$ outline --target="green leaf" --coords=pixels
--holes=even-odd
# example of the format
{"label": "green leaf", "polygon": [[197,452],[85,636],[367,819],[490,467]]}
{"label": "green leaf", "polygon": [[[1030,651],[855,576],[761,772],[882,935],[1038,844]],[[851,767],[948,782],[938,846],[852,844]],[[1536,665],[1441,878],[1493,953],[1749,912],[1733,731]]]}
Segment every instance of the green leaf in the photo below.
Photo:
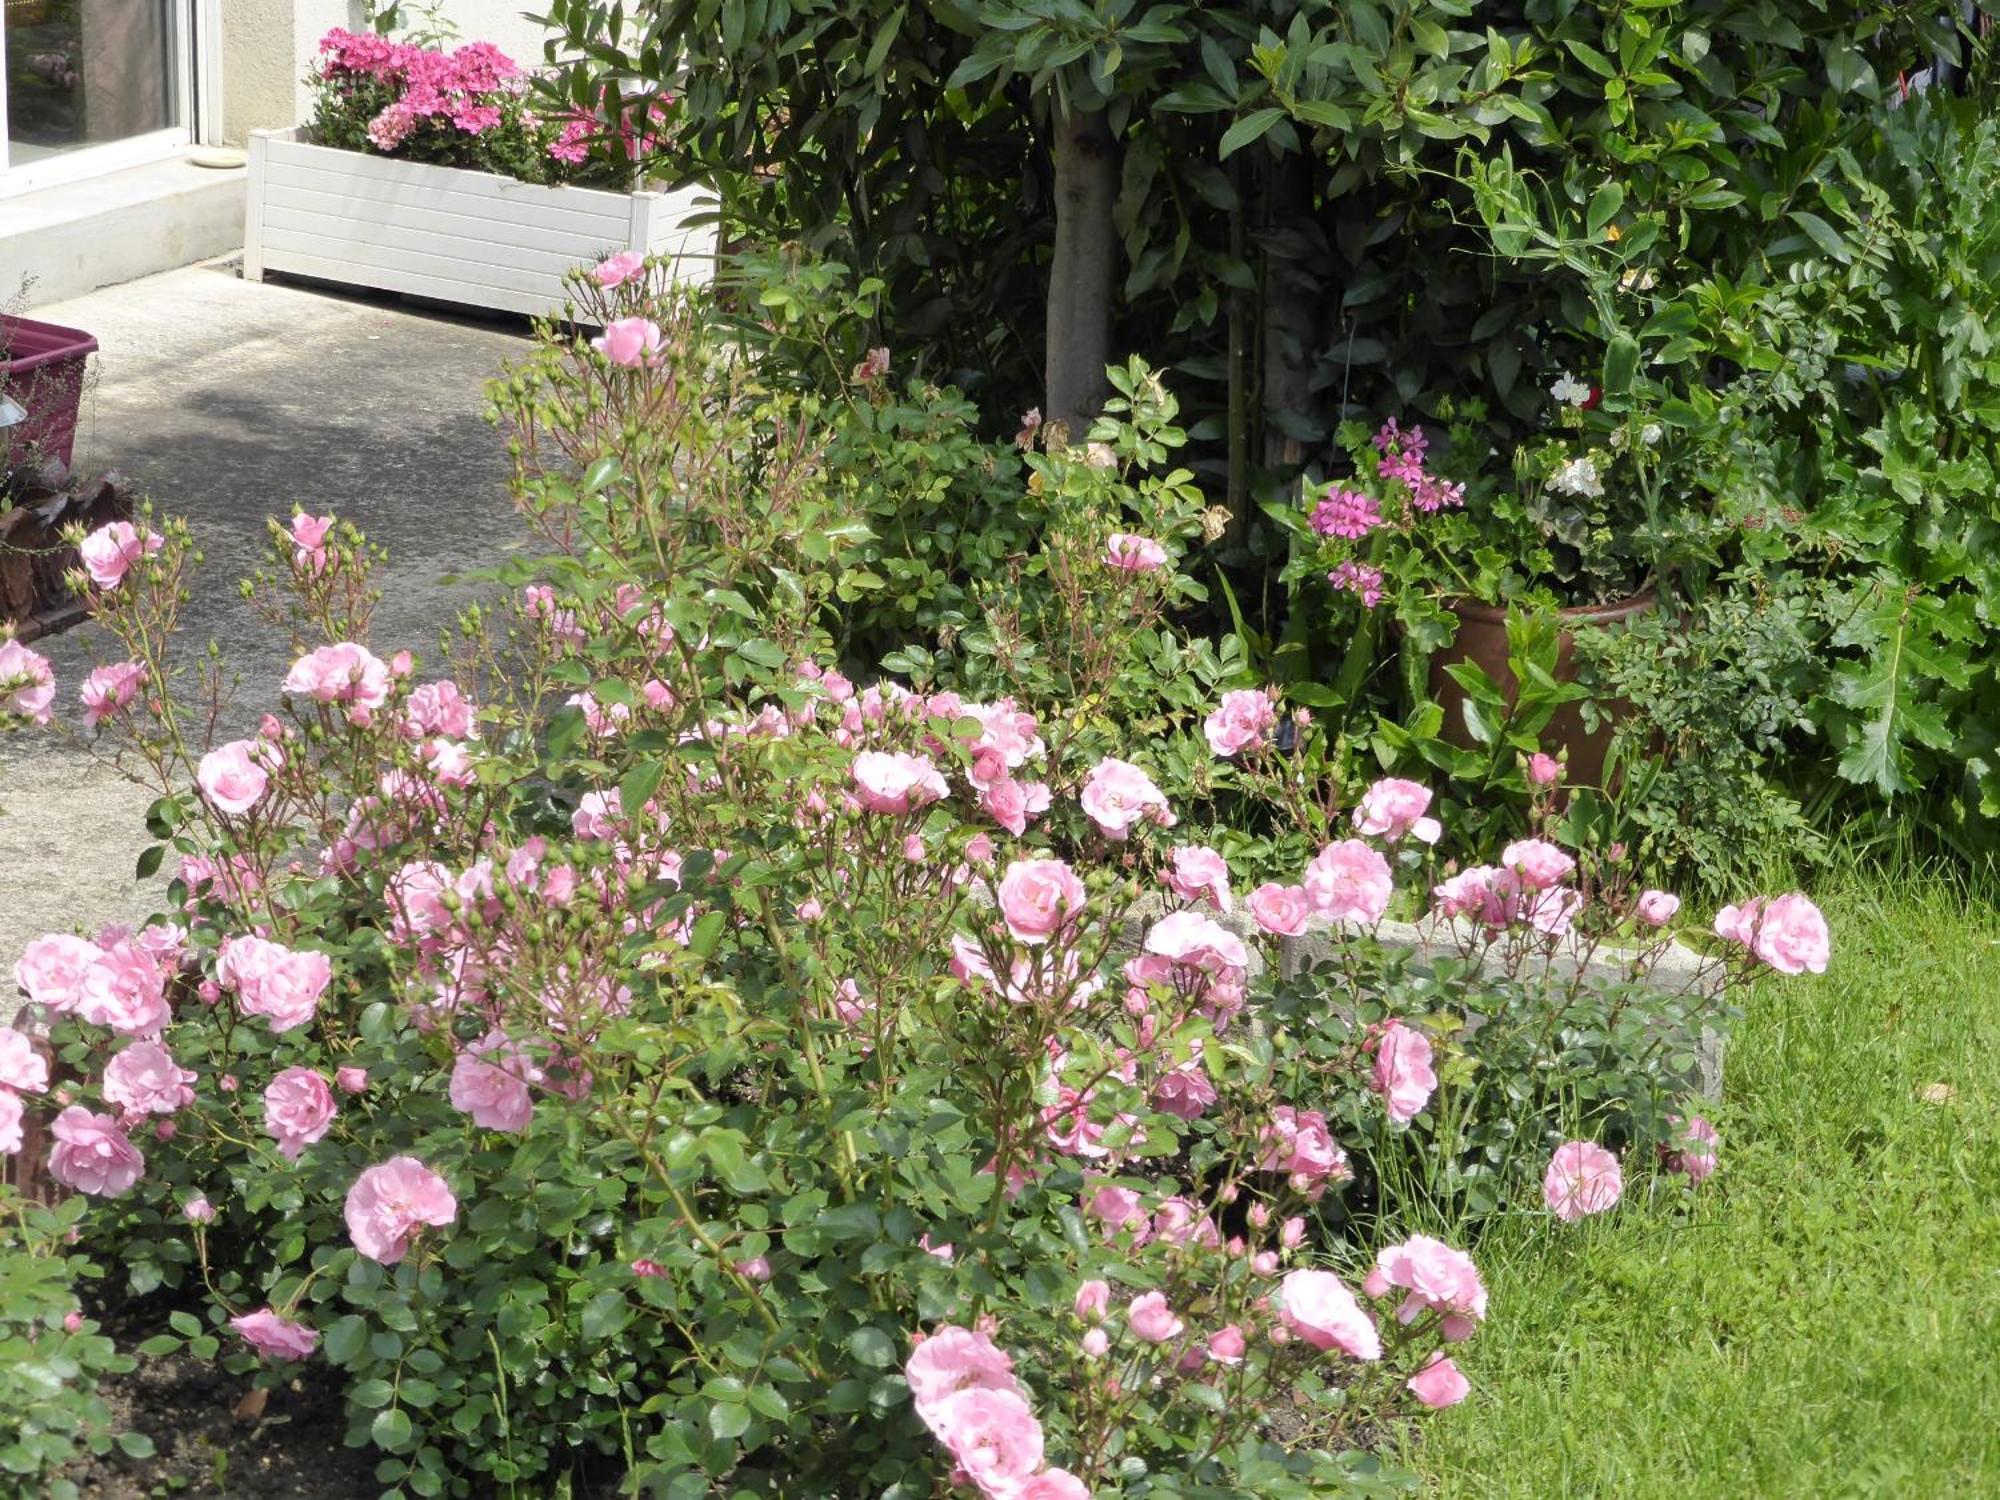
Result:
{"label": "green leaf", "polygon": [[1265,107],[1239,119],[1224,133],[1218,151],[1218,159],[1226,159],[1236,151],[1254,142],[1275,127],[1285,114],[1281,108]]}
{"label": "green leaf", "polygon": [[378,1413],[370,1427],[371,1438],[377,1446],[392,1452],[402,1449],[410,1443],[412,1435],[412,1425],[408,1416],[398,1408],[391,1408]]}
{"label": "green leaf", "polygon": [[135,879],[141,881],[149,879],[158,873],[168,846],[157,844],[145,848],[137,858],[135,870]]}
{"label": "green leaf", "polygon": [[885,1368],[894,1362],[896,1355],[896,1344],[886,1332],[872,1326],[864,1326],[852,1332],[847,1342],[848,1348],[859,1363],[874,1368]]}
{"label": "green leaf", "polygon": [[144,1459],[154,1456],[155,1446],[152,1439],[144,1433],[133,1431],[119,1433],[116,1439],[119,1448],[129,1457],[135,1459]]}
{"label": "green leaf", "polygon": [[1796,210],[1788,216],[1797,224],[1823,253],[1843,264],[1852,261],[1852,255],[1846,243],[1835,229],[1820,216],[1804,210]]}
{"label": "green leaf", "polygon": [[1625,198],[1625,189],[1616,180],[1607,182],[1594,193],[1588,204],[1586,218],[1587,233],[1594,239],[1600,236],[1622,208]]}
{"label": "green leaf", "polygon": [[741,1436],[751,1423],[751,1413],[745,1405],[723,1402],[719,1402],[710,1406],[708,1416],[710,1430],[718,1441],[731,1441]]}
{"label": "green leaf", "polygon": [[368,1323],[361,1316],[349,1314],[335,1321],[323,1335],[322,1350],[329,1361],[337,1365],[348,1365],[358,1358],[365,1346],[368,1332]]}
{"label": "green leaf", "polygon": [[622,779],[619,787],[621,808],[627,820],[637,820],[661,783],[665,770],[665,762],[656,760],[636,764]]}
{"label": "green leaf", "polygon": [[605,1290],[592,1297],[585,1307],[580,1322],[582,1336],[586,1339],[596,1341],[610,1338],[625,1328],[631,1320],[631,1308],[624,1293],[619,1290]]}

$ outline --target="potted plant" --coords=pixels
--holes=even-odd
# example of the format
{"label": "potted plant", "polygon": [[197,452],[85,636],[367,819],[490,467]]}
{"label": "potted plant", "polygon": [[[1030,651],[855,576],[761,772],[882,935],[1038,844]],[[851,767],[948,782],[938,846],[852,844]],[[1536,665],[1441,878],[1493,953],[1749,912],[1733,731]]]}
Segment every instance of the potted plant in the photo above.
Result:
{"label": "potted plant", "polygon": [[96,338],[79,330],[11,315],[0,315],[0,475],[37,467],[53,458],[66,467],[71,463],[89,357],[98,349]]}
{"label": "potted plant", "polygon": [[545,98],[533,77],[489,43],[474,42],[448,49],[336,29],[325,36],[311,81],[317,98],[312,123],[301,131],[252,133],[247,194],[244,275],[251,280],[278,271],[496,310],[542,315],[564,307],[566,274],[617,251],[667,259],[681,279],[706,280],[715,249],[700,189],[661,190],[650,184],[645,170],[671,120],[672,100],[661,97],[637,113],[647,128],[634,129],[628,100],[610,111]]}

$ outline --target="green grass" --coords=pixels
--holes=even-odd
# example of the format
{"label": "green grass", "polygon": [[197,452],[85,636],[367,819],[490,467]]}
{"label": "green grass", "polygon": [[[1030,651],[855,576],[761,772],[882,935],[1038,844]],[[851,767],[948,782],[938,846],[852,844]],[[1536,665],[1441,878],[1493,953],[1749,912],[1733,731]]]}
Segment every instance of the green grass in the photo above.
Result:
{"label": "green grass", "polygon": [[[1762,981],[1749,996],[1726,1061],[1721,1171],[1696,1192],[1628,1171],[1627,1201],[1605,1218],[1566,1228],[1547,1216],[1515,1218],[1488,1231],[1476,1249],[1491,1291],[1489,1322],[1460,1354],[1474,1397],[1424,1424],[1408,1458],[1433,1496],[1704,1500],[1708,1497],[2000,1497],[2000,992],[2000,916],[1939,880],[1851,874],[1823,897],[1836,942],[1827,977]],[[1940,1083],[1956,1091],[1948,1103],[1927,1102],[1919,1092]]]}

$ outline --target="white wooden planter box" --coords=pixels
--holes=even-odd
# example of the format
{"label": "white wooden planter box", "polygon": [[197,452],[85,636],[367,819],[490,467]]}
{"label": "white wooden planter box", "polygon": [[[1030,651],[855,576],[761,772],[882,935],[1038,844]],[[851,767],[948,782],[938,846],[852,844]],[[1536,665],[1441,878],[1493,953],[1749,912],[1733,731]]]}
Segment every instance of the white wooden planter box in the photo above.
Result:
{"label": "white wooden planter box", "polygon": [[689,226],[689,217],[712,205],[702,190],[613,192],[599,189],[534,185],[487,173],[398,160],[307,143],[294,131],[257,131],[250,138],[244,276],[255,281],[274,271],[497,310],[536,314],[557,310],[566,298],[565,274],[620,249],[671,257],[679,280],[706,282],[712,274],[715,249],[714,225]]}

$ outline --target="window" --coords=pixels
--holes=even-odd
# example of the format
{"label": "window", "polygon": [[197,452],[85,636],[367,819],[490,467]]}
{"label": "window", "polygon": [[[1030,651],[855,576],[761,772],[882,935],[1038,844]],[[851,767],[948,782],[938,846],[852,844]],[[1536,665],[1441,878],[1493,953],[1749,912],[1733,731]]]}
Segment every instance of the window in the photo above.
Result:
{"label": "window", "polygon": [[120,155],[167,148],[188,139],[191,0],[0,0],[5,22],[0,28],[0,189],[27,180],[73,175],[68,166],[86,164],[82,154],[117,146]]}

